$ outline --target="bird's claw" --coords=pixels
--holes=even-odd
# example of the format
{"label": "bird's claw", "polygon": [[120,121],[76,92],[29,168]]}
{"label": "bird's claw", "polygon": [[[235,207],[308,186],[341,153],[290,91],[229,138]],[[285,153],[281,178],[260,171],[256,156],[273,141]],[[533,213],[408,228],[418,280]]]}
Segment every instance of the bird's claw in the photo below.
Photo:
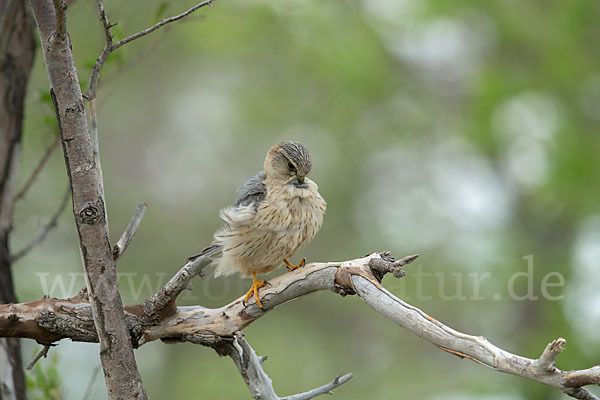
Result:
{"label": "bird's claw", "polygon": [[295,265],[291,263],[286,259],[283,260],[289,272],[293,271],[304,266],[306,261],[306,259],[304,258],[296,265]]}
{"label": "bird's claw", "polygon": [[258,294],[259,289],[265,286],[266,284],[264,280],[260,278],[260,280],[256,278],[256,274],[254,274],[254,279],[251,287],[248,291],[244,297],[242,301],[242,302],[245,307],[250,297],[253,296],[259,308],[262,308],[262,304],[260,301]]}

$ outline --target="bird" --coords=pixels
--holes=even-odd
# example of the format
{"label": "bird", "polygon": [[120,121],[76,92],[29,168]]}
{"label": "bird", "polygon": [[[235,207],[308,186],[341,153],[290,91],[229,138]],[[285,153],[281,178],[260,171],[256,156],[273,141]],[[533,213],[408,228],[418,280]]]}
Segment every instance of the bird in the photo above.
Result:
{"label": "bird", "polygon": [[289,271],[293,271],[305,265],[305,257],[296,266],[288,260],[301,248],[310,242],[321,228],[326,208],[326,202],[320,194],[316,183],[307,177],[312,168],[312,162],[307,148],[297,141],[285,141],[274,145],[268,150],[263,166],[263,170],[248,179],[238,190],[238,196],[233,206],[222,209],[219,215],[224,222],[224,226],[215,232],[211,244],[198,255],[189,259],[194,259],[200,256],[215,256],[216,262],[215,276],[230,275],[238,272],[244,277],[253,277],[253,284],[243,298],[244,304],[253,296],[259,308],[263,307],[259,297],[259,289],[266,285],[264,279],[258,279],[257,274],[268,274],[284,262]]}

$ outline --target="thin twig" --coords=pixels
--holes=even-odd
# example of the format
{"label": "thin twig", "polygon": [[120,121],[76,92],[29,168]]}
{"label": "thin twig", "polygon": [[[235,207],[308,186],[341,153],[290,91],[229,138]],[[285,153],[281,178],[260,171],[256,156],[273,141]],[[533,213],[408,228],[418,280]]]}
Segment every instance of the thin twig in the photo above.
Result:
{"label": "thin twig", "polygon": [[354,376],[350,373],[343,376],[339,375],[335,377],[332,381],[327,384],[322,386],[303,393],[298,394],[284,397],[280,400],[307,400],[312,399],[317,396],[324,394],[333,394],[332,389],[336,388],[349,380]]}
{"label": "thin twig", "polygon": [[207,0],[194,6],[189,9],[181,14],[164,19],[156,24],[146,29],[121,40],[115,44],[114,43],[113,50],[114,50],[134,40],[144,36],[160,28],[165,25],[170,23],[181,19],[185,17],[199,9],[208,5],[212,6],[214,0]]}
{"label": "thin twig", "polygon": [[353,375],[349,374],[342,376],[338,375],[330,383],[306,392],[280,398],[274,390],[272,380],[264,370],[263,364],[266,359],[266,356],[258,356],[255,351],[243,337],[242,332],[236,332],[233,336],[233,341],[229,340],[223,340],[212,345],[219,355],[228,355],[237,367],[254,399],[267,400],[309,400],[324,394],[332,394],[331,390],[341,385],[351,379]]}
{"label": "thin twig", "polygon": [[112,45],[113,37],[110,31],[111,28],[117,24],[110,24],[106,15],[103,4],[102,0],[97,0],[97,5],[101,21],[103,23],[103,27],[106,41],[106,43],[110,45],[109,47],[113,46]]}
{"label": "thin twig", "polygon": [[111,24],[105,12],[102,0],[97,0],[97,4],[98,10],[105,34],[106,43],[104,48],[100,55],[94,64],[91,71],[88,90],[85,96],[88,100],[95,99],[98,86],[99,72],[111,53],[115,50],[132,41],[149,34],[163,26],[181,19],[191,14],[197,10],[208,5],[212,6],[213,0],[207,0],[196,5],[181,14],[164,19],[152,26],[144,30],[129,36],[113,44],[113,38],[109,30],[117,24]]}
{"label": "thin twig", "polygon": [[23,198],[28,192],[39,175],[50,158],[54,151],[58,146],[60,142],[60,137],[57,133],[56,139],[52,143],[46,150],[44,155],[26,182],[22,190],[15,196],[14,200],[17,201]]}
{"label": "thin twig", "polygon": [[143,217],[147,207],[147,204],[142,202],[138,204],[135,212],[131,220],[122,235],[113,248],[113,256],[116,261],[126,250],[133,239]]}
{"label": "thin twig", "polygon": [[53,3],[56,14],[56,32],[59,37],[63,37],[66,33],[66,12],[67,6],[63,0],[53,0]]}
{"label": "thin twig", "polygon": [[47,356],[47,354],[51,346],[52,345],[44,345],[43,347],[37,354],[33,359],[27,366],[26,369],[28,370],[32,370],[32,369],[39,359],[48,357]]}
{"label": "thin twig", "polygon": [[14,254],[11,258],[11,263],[22,257],[43,241],[51,230],[56,227],[58,220],[64,211],[68,202],[71,191],[68,185],[66,189],[60,204],[58,208],[49,221],[42,229],[36,237],[27,245],[22,249]]}
{"label": "thin twig", "polygon": [[564,393],[571,397],[572,397],[579,400],[599,400],[598,397],[591,393],[585,389],[581,388],[570,388],[565,390],[564,389]]}

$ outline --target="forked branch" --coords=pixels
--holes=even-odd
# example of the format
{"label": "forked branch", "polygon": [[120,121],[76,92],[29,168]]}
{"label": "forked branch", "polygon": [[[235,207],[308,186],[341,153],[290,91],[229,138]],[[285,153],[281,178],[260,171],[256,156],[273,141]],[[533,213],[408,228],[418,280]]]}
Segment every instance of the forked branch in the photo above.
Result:
{"label": "forked branch", "polygon": [[132,241],[138,229],[147,207],[147,203],[139,203],[133,216],[125,230],[113,248],[112,251],[115,261],[124,253]]}
{"label": "forked branch", "polygon": [[129,36],[115,43],[112,35],[110,31],[117,23],[110,23],[105,11],[102,0],[96,0],[97,8],[103,27],[105,38],[105,46],[100,55],[93,65],[90,75],[89,86],[86,97],[89,101],[95,99],[98,86],[99,74],[102,67],[111,53],[124,45],[149,34],[166,25],[184,18],[201,8],[207,6],[212,6],[213,0],[207,0],[197,4],[181,14],[164,19],[152,26]]}
{"label": "forked branch", "polygon": [[242,336],[241,332],[236,332],[233,337],[216,343],[212,346],[220,356],[229,356],[235,364],[243,378],[254,399],[267,400],[309,400],[323,394],[333,394],[332,390],[346,382],[352,378],[353,374],[347,374],[343,376],[337,376],[329,383],[317,388],[302,393],[280,398],[276,393],[273,387],[272,381],[263,368],[263,364],[267,358],[266,356],[258,356],[254,350],[246,340]]}
{"label": "forked branch", "polygon": [[[396,297],[381,286],[381,279],[386,272],[403,277],[402,266],[414,260],[417,256],[409,256],[396,261],[387,253],[375,254],[361,258],[342,262],[314,263],[270,280],[271,285],[260,290],[262,309],[252,300],[245,306],[240,298],[220,308],[210,309],[199,306],[175,307],[174,300],[188,285],[192,278],[200,273],[210,260],[202,257],[188,263],[155,295],[142,304],[126,307],[126,317],[132,338],[139,346],[158,339],[166,341],[187,341],[212,347],[224,355],[240,354],[239,347],[244,348],[239,331],[281,304],[318,290],[330,290],[344,295],[356,293],[373,308],[398,325],[431,342],[442,350],[495,370],[536,381],[558,389],[575,398],[582,399],[598,399],[582,387],[600,384],[600,366],[576,371],[562,371],[553,364],[565,343],[565,339],[558,339],[549,344],[538,359],[530,359],[510,353],[495,346],[481,336],[472,336],[453,330],[420,310]],[[0,336],[32,337],[42,343],[51,343],[62,338],[70,338],[75,341],[97,341],[89,307],[84,297],[76,297],[67,300],[45,299],[36,302],[0,306]],[[256,376],[257,382],[263,380],[258,369],[247,370],[248,376]],[[334,384],[341,384],[350,377],[340,377]],[[241,353],[251,358],[253,353],[248,350]],[[287,400],[308,398],[290,396]]]}

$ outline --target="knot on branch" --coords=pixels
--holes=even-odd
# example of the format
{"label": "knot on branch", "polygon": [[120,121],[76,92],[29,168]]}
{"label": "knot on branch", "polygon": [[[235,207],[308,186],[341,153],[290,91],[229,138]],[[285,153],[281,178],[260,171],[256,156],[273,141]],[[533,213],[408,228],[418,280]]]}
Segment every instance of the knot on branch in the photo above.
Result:
{"label": "knot on branch", "polygon": [[380,283],[386,273],[392,273],[395,278],[403,278],[407,273],[401,267],[414,261],[419,256],[418,254],[407,256],[397,261],[391,254],[387,251],[379,254],[381,258],[372,258],[369,262],[369,266],[373,274]]}
{"label": "knot on branch", "polygon": [[15,309],[14,304],[11,303],[9,306],[9,311],[8,320],[11,322],[16,322],[20,320],[21,319],[16,313]]}
{"label": "knot on branch", "polygon": [[373,274],[372,270],[364,265],[359,267],[352,264],[343,263],[337,268],[339,269],[335,272],[334,283],[334,291],[341,295],[343,297],[347,295],[352,295],[357,294],[351,278],[355,275],[361,276],[369,281],[379,288],[381,289],[380,282]]}
{"label": "knot on branch", "polygon": [[60,306],[60,314],[52,310],[45,310],[39,313],[41,314],[35,319],[39,326],[53,333],[69,337],[74,341],[91,342],[97,342],[98,338],[95,327],[91,310],[89,307],[84,309],[75,310],[65,306]]}
{"label": "knot on branch", "polygon": [[89,224],[94,224],[98,222],[104,214],[102,205],[101,201],[94,203],[89,203],[86,207],[79,211],[78,215],[82,223]]}

